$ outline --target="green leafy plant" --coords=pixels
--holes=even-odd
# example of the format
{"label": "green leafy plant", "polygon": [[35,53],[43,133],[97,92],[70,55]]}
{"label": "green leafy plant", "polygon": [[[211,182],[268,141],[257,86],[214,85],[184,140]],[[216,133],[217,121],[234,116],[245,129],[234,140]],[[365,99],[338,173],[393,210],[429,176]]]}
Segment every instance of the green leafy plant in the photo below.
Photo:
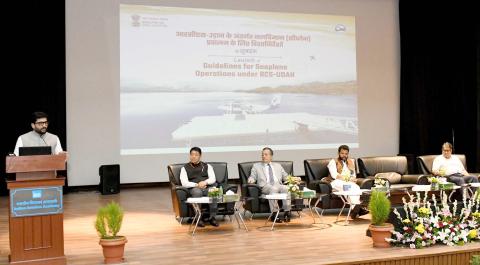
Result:
{"label": "green leafy plant", "polygon": [[95,227],[99,235],[103,239],[111,239],[116,238],[119,231],[121,227],[124,215],[123,210],[118,203],[112,201],[105,206],[100,208],[97,213],[97,217],[95,223]]}
{"label": "green leafy plant", "polygon": [[381,226],[385,223],[389,216],[391,205],[390,201],[387,197],[385,192],[378,191],[374,190],[372,192],[369,204],[369,208],[372,219],[372,224],[377,226]]}

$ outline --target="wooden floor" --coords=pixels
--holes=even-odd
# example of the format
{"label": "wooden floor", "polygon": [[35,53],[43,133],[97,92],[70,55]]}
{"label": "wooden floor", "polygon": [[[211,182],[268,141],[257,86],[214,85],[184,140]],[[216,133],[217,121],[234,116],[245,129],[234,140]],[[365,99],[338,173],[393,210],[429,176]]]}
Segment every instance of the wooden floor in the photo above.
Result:
{"label": "wooden floor", "polygon": [[[337,215],[333,212],[327,214],[323,221],[330,225],[324,229],[320,226],[311,226],[312,220],[305,210],[303,218],[294,218],[289,225],[279,224],[275,231],[270,231],[264,224],[265,218],[256,218],[252,221],[247,221],[249,232],[239,229],[235,223],[222,222],[219,228],[207,227],[199,230],[193,238],[188,232],[188,225],[181,225],[174,219],[169,188],[138,188],[122,190],[120,194],[103,196],[96,192],[83,192],[71,193],[64,196],[65,219],[64,223],[65,237],[65,253],[69,264],[102,264],[102,254],[97,235],[93,225],[97,208],[111,200],[119,202],[125,209],[124,224],[120,233],[128,238],[125,256],[127,264],[277,264],[387,264],[381,261],[394,258],[398,262],[393,264],[425,264],[425,255],[437,254],[436,261],[432,260],[426,264],[467,264],[471,254],[460,254],[456,260],[448,257],[440,258],[447,252],[480,252],[480,243],[475,243],[462,247],[452,247],[440,246],[419,250],[400,248],[376,249],[371,247],[371,238],[364,236],[369,223],[368,217],[354,222],[349,226],[332,224]],[[0,197],[0,264],[7,264],[9,249],[8,238],[7,197]],[[418,257],[417,261],[406,261],[413,256]]]}

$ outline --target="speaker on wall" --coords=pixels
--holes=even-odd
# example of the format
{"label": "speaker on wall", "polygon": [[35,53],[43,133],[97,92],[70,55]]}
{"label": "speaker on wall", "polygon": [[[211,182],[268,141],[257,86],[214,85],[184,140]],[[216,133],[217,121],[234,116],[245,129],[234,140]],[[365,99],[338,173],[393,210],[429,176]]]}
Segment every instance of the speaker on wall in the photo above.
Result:
{"label": "speaker on wall", "polygon": [[115,194],[120,192],[120,165],[116,164],[112,164],[114,165],[104,165],[100,166],[99,171],[100,179],[99,190],[103,195],[110,194]]}

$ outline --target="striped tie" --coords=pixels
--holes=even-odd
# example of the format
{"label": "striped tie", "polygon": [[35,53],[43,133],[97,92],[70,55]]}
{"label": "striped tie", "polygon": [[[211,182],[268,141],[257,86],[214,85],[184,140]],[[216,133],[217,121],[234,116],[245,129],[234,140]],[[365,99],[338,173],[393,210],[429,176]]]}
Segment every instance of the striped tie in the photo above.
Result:
{"label": "striped tie", "polygon": [[270,185],[274,185],[275,181],[274,182],[274,177],[272,168],[270,164],[268,164],[269,177],[269,181]]}

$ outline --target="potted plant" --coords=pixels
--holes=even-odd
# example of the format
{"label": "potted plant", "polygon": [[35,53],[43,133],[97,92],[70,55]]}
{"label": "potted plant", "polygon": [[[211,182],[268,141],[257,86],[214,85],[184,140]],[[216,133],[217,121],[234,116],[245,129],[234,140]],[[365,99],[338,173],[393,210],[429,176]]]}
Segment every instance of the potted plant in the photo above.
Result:
{"label": "potted plant", "polygon": [[121,227],[123,219],[123,210],[118,203],[112,201],[105,206],[100,208],[97,213],[97,217],[95,223],[95,227],[100,237],[99,243],[103,249],[104,260],[105,264],[118,263],[122,263],[124,260],[124,247],[128,240],[123,236],[117,235]]}
{"label": "potted plant", "polygon": [[393,225],[386,222],[389,216],[391,204],[387,197],[385,192],[373,190],[371,196],[369,203],[369,208],[371,216],[372,221],[369,227],[371,234],[373,242],[373,247],[389,247],[390,243],[385,240],[387,238],[391,238],[391,232],[393,229]]}

